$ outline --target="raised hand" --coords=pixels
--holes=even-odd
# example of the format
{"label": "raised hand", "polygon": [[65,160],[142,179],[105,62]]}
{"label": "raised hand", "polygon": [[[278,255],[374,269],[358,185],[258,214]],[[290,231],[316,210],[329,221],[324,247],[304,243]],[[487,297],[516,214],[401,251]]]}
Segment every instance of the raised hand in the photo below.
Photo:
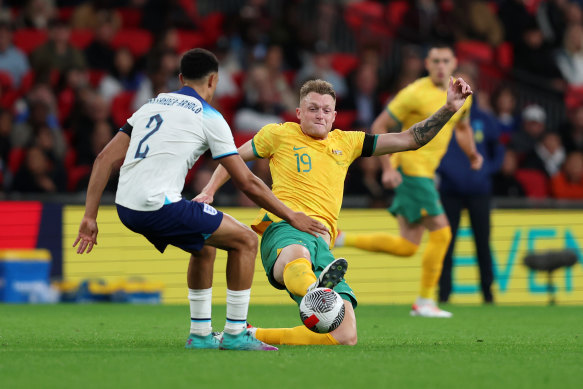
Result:
{"label": "raised hand", "polygon": [[457,111],[462,107],[465,102],[466,98],[470,96],[473,92],[470,86],[461,78],[457,78],[454,82],[453,77],[450,77],[448,88],[447,95],[446,107],[453,111]]}

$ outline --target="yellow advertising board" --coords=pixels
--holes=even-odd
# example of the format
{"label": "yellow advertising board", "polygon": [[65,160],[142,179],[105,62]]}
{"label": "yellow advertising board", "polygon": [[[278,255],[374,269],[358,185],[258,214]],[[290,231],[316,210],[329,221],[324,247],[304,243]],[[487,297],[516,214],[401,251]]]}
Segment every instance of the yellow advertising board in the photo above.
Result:
{"label": "yellow advertising board", "polygon": [[[553,274],[557,303],[562,304],[583,304],[583,211],[565,210],[529,210],[493,210],[492,215],[492,237],[491,242],[496,280],[493,288],[496,302],[502,304],[546,304],[549,299],[547,291],[547,275],[532,272],[523,265],[523,258],[528,252],[569,248],[577,252],[578,262],[572,268],[556,270]],[[84,208],[77,206],[69,206],[64,209],[63,244],[64,278],[69,281],[78,281],[86,279],[100,279],[113,282],[123,278],[136,277],[164,284],[163,302],[169,303],[187,304],[186,272],[189,254],[170,246],[162,255],[143,237],[131,232],[120,223],[114,207],[103,207],[98,216],[99,229],[98,244],[90,254],[78,255],[72,246]],[[409,258],[401,258],[379,253],[371,253],[352,248],[334,249],[335,255],[347,258],[350,265],[346,277],[361,304],[410,304],[417,294],[419,287],[421,255],[425,247],[425,240],[416,255]],[[479,277],[471,231],[466,215],[462,218],[454,255],[454,291],[451,298],[452,303],[480,303]],[[382,209],[348,209],[341,212],[339,227],[345,231],[360,233],[382,231],[398,233],[397,223],[393,217]],[[258,257],[252,290],[252,304],[293,304],[286,293],[270,287]],[[226,293],[225,269],[227,255],[219,249],[216,262],[213,289],[213,303],[225,303]],[[221,209],[248,225],[257,213],[257,208],[228,208]]]}

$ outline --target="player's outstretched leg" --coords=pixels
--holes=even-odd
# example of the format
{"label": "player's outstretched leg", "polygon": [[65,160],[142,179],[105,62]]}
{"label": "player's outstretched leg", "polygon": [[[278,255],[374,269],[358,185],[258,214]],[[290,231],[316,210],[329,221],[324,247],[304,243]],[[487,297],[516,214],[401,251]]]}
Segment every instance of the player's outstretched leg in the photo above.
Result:
{"label": "player's outstretched leg", "polygon": [[220,350],[228,350],[251,351],[276,351],[279,349],[257,339],[254,335],[252,331],[245,329],[241,333],[234,335],[224,332],[223,332],[219,347]]}
{"label": "player's outstretched leg", "polygon": [[325,267],[320,274],[316,282],[309,287],[308,291],[312,290],[316,288],[328,288],[332,289],[341,281],[345,274],[347,270],[348,265],[346,259],[342,258],[337,258]]}

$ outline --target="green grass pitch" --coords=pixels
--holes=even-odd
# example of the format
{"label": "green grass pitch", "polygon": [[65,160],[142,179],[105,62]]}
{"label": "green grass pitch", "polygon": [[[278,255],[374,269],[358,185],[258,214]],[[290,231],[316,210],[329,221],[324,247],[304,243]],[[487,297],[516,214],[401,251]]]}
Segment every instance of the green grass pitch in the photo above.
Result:
{"label": "green grass pitch", "polygon": [[[490,306],[449,306],[455,316],[451,319],[429,319],[409,317],[407,306],[358,306],[357,311],[359,341],[357,346],[281,346],[279,352],[235,352],[212,350],[195,351],[183,349],[189,326],[187,306],[103,305],[0,305],[0,385],[3,389],[20,388],[207,388],[457,388],[581,388],[583,380],[583,308],[574,306],[534,307]],[[300,324],[296,306],[269,306],[251,305],[249,317],[254,324],[265,326],[294,326]],[[224,325],[224,306],[214,307],[213,318],[216,329]]]}

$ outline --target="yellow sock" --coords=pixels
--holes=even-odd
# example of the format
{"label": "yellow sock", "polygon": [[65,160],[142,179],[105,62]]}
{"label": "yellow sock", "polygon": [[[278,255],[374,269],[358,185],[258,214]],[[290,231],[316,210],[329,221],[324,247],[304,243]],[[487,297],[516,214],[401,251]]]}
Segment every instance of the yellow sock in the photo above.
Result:
{"label": "yellow sock", "polygon": [[283,276],[285,285],[288,291],[295,295],[302,297],[307,293],[308,287],[318,280],[312,269],[311,262],[304,258],[299,258],[292,261],[287,264],[284,269]]}
{"label": "yellow sock", "polygon": [[421,280],[420,297],[435,299],[435,291],[440,277],[443,264],[443,261],[450,243],[452,236],[450,227],[449,226],[429,233],[429,239],[422,258],[422,271]]}
{"label": "yellow sock", "polygon": [[376,233],[374,234],[346,234],[344,244],[351,247],[356,247],[364,250],[376,252],[383,252],[398,256],[412,256],[418,250],[418,245],[415,244],[400,236],[384,233]]}
{"label": "yellow sock", "polygon": [[268,344],[301,345],[339,345],[338,341],[330,334],[318,334],[311,331],[304,326],[300,326],[292,328],[274,328],[270,329],[258,328],[255,334],[256,338]]}

